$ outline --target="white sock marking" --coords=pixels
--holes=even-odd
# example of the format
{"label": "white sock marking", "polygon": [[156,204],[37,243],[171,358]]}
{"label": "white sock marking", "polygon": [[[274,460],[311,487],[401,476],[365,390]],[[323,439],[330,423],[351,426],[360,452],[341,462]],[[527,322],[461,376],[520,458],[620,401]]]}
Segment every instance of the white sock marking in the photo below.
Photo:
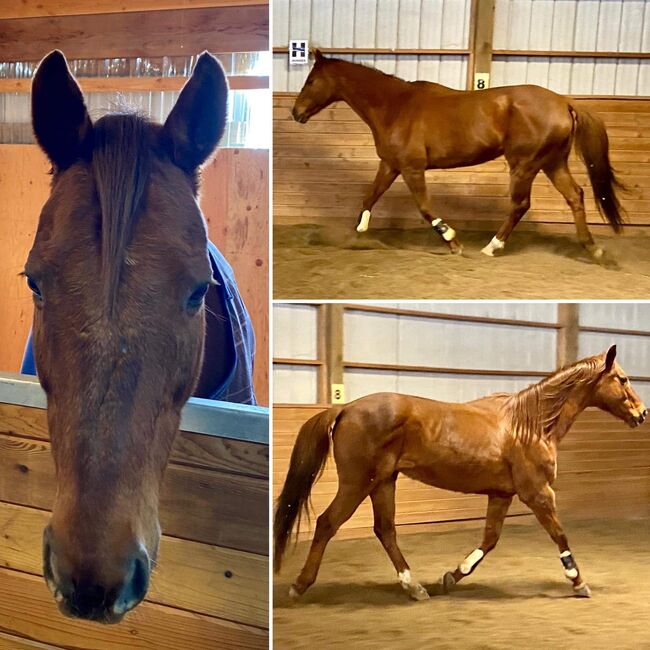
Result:
{"label": "white sock marking", "polygon": [[483,248],[481,252],[488,256],[494,256],[495,251],[499,250],[503,250],[505,246],[505,242],[498,239],[495,235],[486,247]]}
{"label": "white sock marking", "polygon": [[364,232],[368,230],[369,222],[371,214],[369,210],[364,210],[361,215],[360,221],[356,228],[357,232]]}
{"label": "white sock marking", "polygon": [[463,575],[467,575],[471,572],[473,568],[484,556],[484,552],[481,548],[477,548],[468,555],[459,566],[459,569]]}
{"label": "white sock marking", "polygon": [[405,571],[398,573],[398,578],[403,589],[408,590],[410,589],[412,581],[410,570],[406,569]]}

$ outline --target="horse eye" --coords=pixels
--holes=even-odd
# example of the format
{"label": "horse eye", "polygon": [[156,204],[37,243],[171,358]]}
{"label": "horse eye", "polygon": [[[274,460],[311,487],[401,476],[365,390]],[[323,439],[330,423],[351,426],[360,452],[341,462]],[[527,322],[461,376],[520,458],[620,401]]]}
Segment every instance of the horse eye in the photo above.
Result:
{"label": "horse eye", "polygon": [[187,304],[188,309],[196,309],[201,306],[209,288],[209,283],[205,283],[198,286],[192,293],[188,299]]}
{"label": "horse eye", "polygon": [[619,380],[622,385],[624,385],[628,383],[628,378],[626,377],[619,377]]}
{"label": "horse eye", "polygon": [[27,279],[27,284],[29,288],[37,299],[42,299],[42,294],[40,289],[37,283],[32,278],[28,276]]}

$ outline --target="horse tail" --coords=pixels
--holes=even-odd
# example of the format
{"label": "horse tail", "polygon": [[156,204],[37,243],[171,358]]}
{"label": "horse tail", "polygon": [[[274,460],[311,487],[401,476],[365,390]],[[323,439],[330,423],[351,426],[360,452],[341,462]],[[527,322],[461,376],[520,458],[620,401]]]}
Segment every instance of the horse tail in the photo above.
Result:
{"label": "horse tail", "polygon": [[331,435],[343,407],[333,407],[314,416],[302,425],[292,452],[288,471],[282,491],[276,502],[274,525],[274,571],[279,571],[288,540],[292,530],[296,524],[298,533],[302,514],[309,515],[308,506],[311,489],[323,472],[331,444]]}
{"label": "horse tail", "polygon": [[593,191],[596,204],[601,215],[612,227],[616,233],[621,233],[626,214],[619,201],[616,190],[626,191],[625,187],[617,178],[611,165],[609,157],[609,145],[608,136],[604,124],[600,118],[584,110],[579,111],[570,105],[571,110],[575,117],[575,147],[587,170]]}

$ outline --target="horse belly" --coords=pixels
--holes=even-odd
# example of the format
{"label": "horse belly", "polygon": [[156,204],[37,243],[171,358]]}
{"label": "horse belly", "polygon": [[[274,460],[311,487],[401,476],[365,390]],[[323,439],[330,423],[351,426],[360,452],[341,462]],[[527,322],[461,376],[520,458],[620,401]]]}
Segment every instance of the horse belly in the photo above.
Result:
{"label": "horse belly", "polygon": [[478,493],[482,494],[491,492],[514,493],[514,488],[511,474],[505,462],[500,459],[457,459],[447,458],[442,454],[435,458],[424,459],[416,464],[405,463],[398,467],[401,472],[410,478],[438,488],[465,493]]}

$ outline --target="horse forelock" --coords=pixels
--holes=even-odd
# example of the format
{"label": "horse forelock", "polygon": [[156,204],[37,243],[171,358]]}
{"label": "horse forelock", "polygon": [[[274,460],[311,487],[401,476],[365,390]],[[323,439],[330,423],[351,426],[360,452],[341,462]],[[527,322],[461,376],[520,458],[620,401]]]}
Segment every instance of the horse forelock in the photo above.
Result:
{"label": "horse forelock", "polygon": [[561,415],[563,407],[575,391],[577,386],[586,386],[598,377],[604,366],[602,356],[596,355],[562,368],[543,380],[509,396],[505,405],[509,412],[513,435],[519,441],[526,444],[541,439],[548,440]]}
{"label": "horse forelock", "polygon": [[108,114],[94,124],[94,143],[92,167],[101,213],[101,263],[104,295],[108,317],[113,316],[128,245],[131,239],[138,215],[142,206],[150,172],[153,153],[150,135],[154,126],[146,119],[134,112],[130,113]]}

